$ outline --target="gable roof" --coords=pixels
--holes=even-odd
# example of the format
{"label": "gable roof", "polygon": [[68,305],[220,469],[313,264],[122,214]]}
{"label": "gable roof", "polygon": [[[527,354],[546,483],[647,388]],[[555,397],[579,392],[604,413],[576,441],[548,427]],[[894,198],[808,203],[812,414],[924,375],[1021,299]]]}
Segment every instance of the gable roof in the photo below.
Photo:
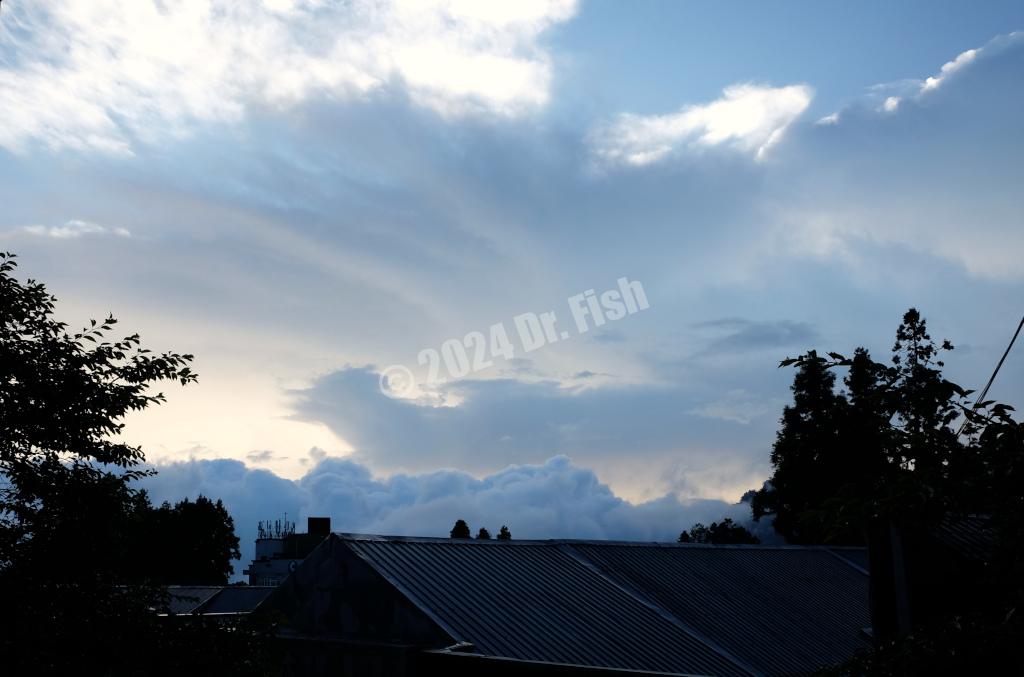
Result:
{"label": "gable roof", "polygon": [[489,541],[334,534],[335,538],[389,582],[457,642],[471,643],[480,654],[538,661],[677,673],[721,675],[780,674],[809,671],[846,660],[858,648],[868,646],[859,631],[869,625],[867,573],[856,561],[862,550],[803,547],[735,546],[561,540],[539,541]]}

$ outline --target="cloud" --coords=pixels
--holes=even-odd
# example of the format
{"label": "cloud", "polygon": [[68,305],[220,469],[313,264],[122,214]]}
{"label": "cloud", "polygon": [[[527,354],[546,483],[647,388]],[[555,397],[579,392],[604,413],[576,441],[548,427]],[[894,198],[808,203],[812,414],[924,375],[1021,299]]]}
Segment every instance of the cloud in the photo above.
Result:
{"label": "cloud", "polygon": [[273,450],[257,450],[247,453],[246,458],[249,462],[255,464],[264,464],[276,459],[278,456]]}
{"label": "cloud", "polygon": [[720,334],[703,350],[702,354],[716,354],[796,348],[800,349],[809,348],[819,337],[813,326],[807,323],[787,320],[767,321],[758,321],[741,318],[725,318],[701,323],[696,326],[700,329],[706,329]]}
{"label": "cloud", "polygon": [[33,225],[22,227],[23,231],[32,235],[60,239],[72,239],[92,235],[112,235],[122,237],[130,237],[131,233],[127,229],[119,227],[110,228],[87,221],[79,220],[69,220],[60,226],[53,226]]}
{"label": "cloud", "polygon": [[[942,65],[936,74],[923,78],[907,78],[895,81],[876,84],[869,87],[866,102],[873,103],[874,111],[884,114],[894,114],[903,104],[911,101],[919,103],[933,97],[938,89],[980,61],[989,60],[998,60],[1005,52],[1019,49],[1024,36],[1024,32],[1016,31],[995,37],[982,46],[966,50]],[[818,120],[818,124],[827,125],[836,125],[839,121],[841,112],[835,112]],[[847,109],[856,118],[856,109],[863,106],[865,101],[853,102]]]}
{"label": "cloud", "polygon": [[942,83],[955,73],[974,61],[983,48],[965,50],[954,59],[944,64],[937,75],[928,77],[921,85],[921,91],[924,92],[938,88]]}
{"label": "cloud", "polygon": [[[348,367],[320,377],[310,387],[294,391],[293,407],[299,420],[323,424],[353,447],[351,458],[378,471],[426,471],[443,465],[476,473],[489,473],[513,463],[538,463],[556,454],[568,454],[608,478],[620,492],[634,498],[664,489],[659,467],[675,458],[686,457],[694,473],[728,464],[738,466],[732,476],[703,486],[695,495],[732,498],[761,481],[768,466],[764,440],[770,439],[774,422],[758,419],[757,425],[736,426],[737,413],[728,421],[689,412],[728,388],[722,383],[696,390],[693,384],[606,384],[589,388],[586,380],[568,388],[557,381],[501,379],[453,381],[437,387],[436,397],[419,401],[389,398],[378,391],[378,375],[369,367]],[[767,370],[775,372],[773,360],[764,362]],[[452,406],[434,406],[439,401]]]}
{"label": "cloud", "polygon": [[303,459],[301,464],[305,465],[311,463],[314,465],[325,459],[328,455],[324,450],[313,447],[308,454],[308,459]]}
{"label": "cloud", "polygon": [[880,249],[895,252],[898,247],[957,263],[972,276],[998,280],[1021,279],[1023,271],[1015,254],[1024,244],[1015,186],[1024,180],[1018,160],[1021,123],[1019,112],[1024,104],[1024,90],[1009,83],[1016,83],[1024,66],[1024,32],[998,37],[947,62],[933,78],[908,81],[873,90],[864,100],[843,110],[840,123],[795,130],[777,161],[788,168],[772,177],[777,227],[789,253],[802,252],[817,258],[842,261],[863,280]]}
{"label": "cloud", "polygon": [[645,166],[663,160],[675,153],[722,145],[746,152],[753,152],[758,159],[762,158],[769,148],[780,140],[788,126],[807,109],[813,96],[813,90],[808,85],[794,85],[779,87],[751,84],[738,84],[725,89],[722,97],[709,103],[685,106],[678,113],[646,116],[626,113],[590,134],[593,153],[601,162],[611,165]]}
{"label": "cloud", "polygon": [[0,68],[0,146],[22,152],[32,140],[53,149],[93,150],[130,154],[138,142],[189,134],[197,123],[238,122],[252,108],[284,109],[313,98],[357,100],[382,91],[403,91],[413,103],[449,117],[479,114],[513,117],[545,106],[550,96],[551,63],[537,39],[550,27],[571,18],[576,10],[575,0],[532,1],[490,5],[464,0],[425,0],[413,3],[371,0],[337,3],[320,0],[215,0],[167,3],[156,0],[66,0],[46,3],[18,3],[4,10],[0,47],[6,65]]}
{"label": "cloud", "polygon": [[[591,151],[571,124],[536,125],[531,117],[498,125],[468,121],[455,127],[431,112],[374,95],[364,104],[312,99],[285,124],[277,113],[247,109],[254,135],[226,135],[214,128],[158,149],[141,146],[136,158],[7,156],[1,187],[10,223],[60,224],[69,212],[103,224],[131,224],[134,238],[81,237],[63,246],[25,232],[14,236],[27,272],[46,281],[77,316],[100,303],[137,327],[152,344],[196,353],[202,385],[174,394],[158,415],[128,427],[144,445],[176,453],[194,442],[242,460],[253,449],[274,449],[291,462],[265,465],[295,478],[314,463],[303,455],[314,444],[336,454],[354,447],[357,460],[375,473],[420,472],[453,465],[481,476],[516,462],[538,464],[562,452],[593,471],[618,494],[638,501],[667,491],[661,476],[668,463],[680,462],[684,495],[732,499],[766,477],[775,417],[762,415],[742,425],[743,411],[697,411],[739,389],[751,394],[751,405],[785,395],[792,371],[775,369],[779,359],[810,346],[845,352],[863,343],[884,356],[902,310],[919,305],[951,338],[980,346],[975,358],[955,361],[965,384],[991,371],[994,337],[1021,293],[1020,156],[1022,50],[986,48],[970,65],[918,100],[909,87],[896,114],[879,115],[876,100],[842,111],[838,125],[796,120],[762,166],[723,142],[694,161],[666,161],[596,177],[580,170]],[[452,385],[462,405],[434,409],[381,397],[375,374],[340,370],[339,364],[416,364],[417,351],[531,310],[565,310],[564,298],[622,275],[641,278],[654,306],[599,336],[594,332],[528,354],[529,363],[496,364],[488,379],[507,366],[511,379]],[[758,319],[693,326],[726,313]],[[581,371],[616,375],[573,382],[564,378]],[[1024,379],[1007,379],[1004,386],[1019,398]],[[284,420],[296,402],[301,422]]]}
{"label": "cloud", "polygon": [[[566,456],[557,456],[537,464],[512,465],[478,479],[458,470],[441,470],[420,474],[398,474],[376,479],[365,466],[344,458],[325,458],[296,482],[284,479],[265,471],[248,468],[242,462],[223,460],[197,460],[158,467],[158,475],[142,480],[153,501],[173,501],[202,494],[222,499],[233,518],[241,541],[244,564],[251,556],[257,521],[287,516],[298,522],[309,516],[330,516],[333,530],[398,535],[446,536],[456,519],[466,519],[473,529],[486,525],[494,534],[501,525],[508,525],[516,539],[573,538],[661,541],[675,540],[679,532],[697,522],[707,523],[729,517],[741,523],[751,523],[749,506],[708,499],[679,500],[669,494],[636,505],[619,497],[590,470],[576,465]],[[750,525],[767,539],[775,538],[767,524]]]}
{"label": "cloud", "polygon": [[714,418],[746,425],[750,424],[753,420],[761,416],[779,412],[782,404],[774,400],[767,401],[755,396],[743,389],[736,389],[728,392],[721,398],[692,409],[689,413],[708,418]]}

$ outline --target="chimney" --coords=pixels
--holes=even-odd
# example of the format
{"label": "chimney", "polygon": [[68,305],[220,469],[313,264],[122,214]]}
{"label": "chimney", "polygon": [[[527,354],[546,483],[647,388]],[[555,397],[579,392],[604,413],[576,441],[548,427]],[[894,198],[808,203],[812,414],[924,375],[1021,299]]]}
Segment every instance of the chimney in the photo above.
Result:
{"label": "chimney", "polygon": [[331,533],[331,521],[330,517],[308,517],[307,524],[307,534],[314,535],[325,538]]}

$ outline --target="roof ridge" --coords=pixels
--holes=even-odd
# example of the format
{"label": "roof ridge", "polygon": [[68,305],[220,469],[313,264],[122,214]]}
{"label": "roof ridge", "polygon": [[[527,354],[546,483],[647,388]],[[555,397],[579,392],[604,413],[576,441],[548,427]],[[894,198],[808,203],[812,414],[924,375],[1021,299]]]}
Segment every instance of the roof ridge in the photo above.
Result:
{"label": "roof ridge", "polygon": [[513,546],[553,546],[594,545],[648,548],[715,549],[801,551],[866,550],[866,547],[852,546],[773,544],[733,544],[683,543],[668,541],[629,541],[617,540],[560,538],[548,539],[515,539],[509,540],[462,538],[454,538],[439,536],[415,536],[371,534],[347,532],[333,532],[333,535],[343,541],[366,541],[408,543],[434,543],[464,546],[504,547]]}
{"label": "roof ridge", "polygon": [[826,549],[826,551],[834,557],[863,575],[870,576],[869,570],[857,563],[846,557],[841,553],[833,549]]}

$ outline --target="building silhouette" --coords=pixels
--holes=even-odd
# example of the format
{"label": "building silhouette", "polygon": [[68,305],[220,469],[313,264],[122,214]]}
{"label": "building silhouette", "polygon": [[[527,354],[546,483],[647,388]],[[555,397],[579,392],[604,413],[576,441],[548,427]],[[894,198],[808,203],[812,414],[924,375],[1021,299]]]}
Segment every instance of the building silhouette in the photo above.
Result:
{"label": "building silhouette", "polygon": [[259,523],[258,534],[255,544],[255,557],[242,573],[247,576],[249,585],[258,586],[276,586],[283,582],[314,549],[326,538],[330,535],[330,517],[309,517],[307,521],[307,533],[296,533],[294,523],[287,520]]}

